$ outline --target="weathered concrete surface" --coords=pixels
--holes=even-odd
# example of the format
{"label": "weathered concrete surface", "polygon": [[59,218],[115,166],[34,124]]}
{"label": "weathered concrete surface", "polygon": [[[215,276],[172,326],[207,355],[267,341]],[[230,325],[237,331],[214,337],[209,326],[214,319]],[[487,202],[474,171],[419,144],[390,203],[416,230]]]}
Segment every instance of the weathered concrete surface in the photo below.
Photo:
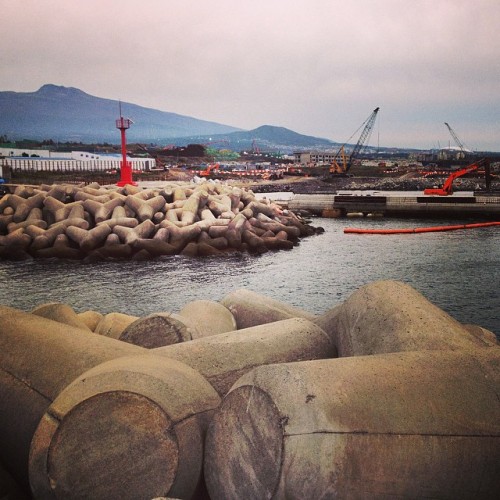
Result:
{"label": "weathered concrete surface", "polygon": [[100,363],[123,356],[128,356],[148,352],[141,348],[58,322],[8,307],[0,306],[0,399],[1,403],[0,420],[0,460],[20,485],[27,489],[28,479],[28,457],[30,443],[38,423],[50,404],[65,387],[81,374]]}
{"label": "weathered concrete surface", "polygon": [[230,311],[218,302],[207,300],[196,300],[185,305],[179,313],[163,312],[154,313],[137,319],[129,324],[120,332],[116,332],[115,338],[150,349],[169,345],[236,330],[236,320]]}
{"label": "weathered concrete surface", "polygon": [[97,311],[88,310],[77,314],[79,319],[84,322],[91,331],[95,331],[99,322],[103,319],[104,315]]}
{"label": "weathered concrete surface", "polygon": [[224,306],[218,302],[207,300],[197,300],[188,303],[179,311],[179,315],[185,318],[196,326],[196,330],[198,337],[192,337],[196,338],[220,334],[232,331],[237,329],[236,321],[232,313]]}
{"label": "weathered concrete surface", "polygon": [[150,349],[192,340],[198,336],[196,327],[179,314],[173,313],[153,313],[129,323],[116,337],[117,339]]}
{"label": "weathered concrete surface", "polygon": [[498,340],[495,334],[491,331],[478,325],[468,324],[464,324],[463,327],[470,333],[487,346],[491,347],[494,346],[498,346],[499,344]]}
{"label": "weathered concrete surface", "polygon": [[95,333],[115,339],[119,339],[124,330],[133,322],[139,319],[139,317],[117,312],[110,312],[112,313],[105,314],[101,321],[97,325],[95,329]]}
{"label": "weathered concrete surface", "polygon": [[46,303],[36,307],[30,312],[33,314],[62,323],[86,330],[91,330],[87,325],[69,305],[61,303]]}
{"label": "weathered concrete surface", "polygon": [[479,347],[485,345],[477,336],[473,335],[460,323],[429,301],[415,289],[401,282],[388,280],[370,283],[358,289],[347,300],[313,320],[331,336],[338,350],[339,357],[386,353],[403,351],[443,349],[465,349]]}
{"label": "weathered concrete surface", "polygon": [[224,306],[232,313],[236,320],[238,329],[241,329],[291,318],[298,317],[313,320],[315,316],[309,312],[298,309],[280,301],[246,289],[238,289],[225,296],[220,302]]}
{"label": "weathered concrete surface", "polygon": [[180,361],[194,368],[208,380],[221,396],[225,395],[240,376],[257,366],[266,364],[329,358],[337,355],[333,345],[323,330],[305,318],[292,318],[284,320],[203,338],[184,343],[154,349],[150,352],[157,356],[163,356]]}
{"label": "weathered concrete surface", "polygon": [[211,498],[240,498],[251,499],[276,498],[495,498],[500,488],[498,465],[500,461],[500,349],[493,348],[464,351],[433,351],[409,352],[261,366],[241,377],[234,385],[212,420],[206,440],[205,477]]}
{"label": "weathered concrete surface", "polygon": [[152,356],[136,356],[106,362],[82,374],[56,398],[41,420],[33,439],[30,452],[30,482],[35,498],[87,498],[100,499],[123,498],[155,498],[161,496],[192,498],[201,482],[203,459],[203,443],[208,422],[213,411],[220,404],[220,398],[208,382],[196,371],[181,363]]}
{"label": "weathered concrete surface", "polygon": [[15,481],[13,478],[0,464],[0,500],[29,500],[30,496],[23,491]]}

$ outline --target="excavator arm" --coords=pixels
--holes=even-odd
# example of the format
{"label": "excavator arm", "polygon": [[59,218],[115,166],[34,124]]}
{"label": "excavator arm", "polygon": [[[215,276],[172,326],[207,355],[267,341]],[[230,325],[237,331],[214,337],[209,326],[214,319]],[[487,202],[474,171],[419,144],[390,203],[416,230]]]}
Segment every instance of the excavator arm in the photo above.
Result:
{"label": "excavator arm", "polygon": [[213,172],[218,170],[220,166],[218,163],[210,165],[204,170],[200,172],[200,176],[203,177],[209,177]]}
{"label": "excavator arm", "polygon": [[484,164],[485,160],[484,159],[477,162],[475,162],[459,170],[452,172],[446,180],[441,188],[428,188],[424,190],[424,195],[434,195],[445,196],[453,194],[453,182],[455,179],[463,176],[478,169]]}

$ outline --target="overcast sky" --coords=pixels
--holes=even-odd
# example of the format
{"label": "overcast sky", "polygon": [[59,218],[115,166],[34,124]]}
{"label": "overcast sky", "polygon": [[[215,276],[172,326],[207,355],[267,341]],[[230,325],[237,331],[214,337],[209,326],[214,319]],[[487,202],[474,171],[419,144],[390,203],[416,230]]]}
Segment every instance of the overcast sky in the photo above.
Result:
{"label": "overcast sky", "polygon": [[283,126],[300,133],[343,142],[348,140],[376,107],[380,108],[370,145],[428,148],[455,145],[443,122],[448,122],[465,145],[476,150],[500,150],[500,0],[83,0],[1,0],[0,91],[31,92],[48,83],[78,88],[90,94],[248,129],[264,125]]}

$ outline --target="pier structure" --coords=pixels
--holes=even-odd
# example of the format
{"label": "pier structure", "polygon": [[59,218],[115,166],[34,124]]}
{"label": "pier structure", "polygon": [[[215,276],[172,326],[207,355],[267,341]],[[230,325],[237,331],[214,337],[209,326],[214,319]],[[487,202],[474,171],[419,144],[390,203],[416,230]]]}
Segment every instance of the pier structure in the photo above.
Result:
{"label": "pier structure", "polygon": [[449,196],[428,196],[414,192],[403,193],[379,192],[355,192],[342,192],[335,194],[295,194],[287,203],[287,207],[293,211],[307,211],[319,216],[330,217],[340,217],[356,213],[365,215],[372,214],[379,214],[385,216],[439,217],[473,217],[500,218],[500,193],[493,194],[483,193],[455,193]]}

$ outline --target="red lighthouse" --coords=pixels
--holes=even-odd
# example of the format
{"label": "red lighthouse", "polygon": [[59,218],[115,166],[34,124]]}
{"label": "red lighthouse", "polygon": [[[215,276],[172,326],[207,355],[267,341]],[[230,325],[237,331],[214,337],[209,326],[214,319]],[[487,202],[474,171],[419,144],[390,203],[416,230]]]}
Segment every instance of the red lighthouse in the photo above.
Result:
{"label": "red lighthouse", "polygon": [[120,129],[121,135],[121,150],[122,154],[121,169],[121,176],[120,180],[116,185],[122,187],[128,184],[136,186],[138,184],[132,180],[132,168],[131,163],[127,161],[126,142],[126,131],[130,126],[133,123],[132,120],[125,118],[121,116],[121,103],[120,105],[120,118],[116,120],[116,128]]}

